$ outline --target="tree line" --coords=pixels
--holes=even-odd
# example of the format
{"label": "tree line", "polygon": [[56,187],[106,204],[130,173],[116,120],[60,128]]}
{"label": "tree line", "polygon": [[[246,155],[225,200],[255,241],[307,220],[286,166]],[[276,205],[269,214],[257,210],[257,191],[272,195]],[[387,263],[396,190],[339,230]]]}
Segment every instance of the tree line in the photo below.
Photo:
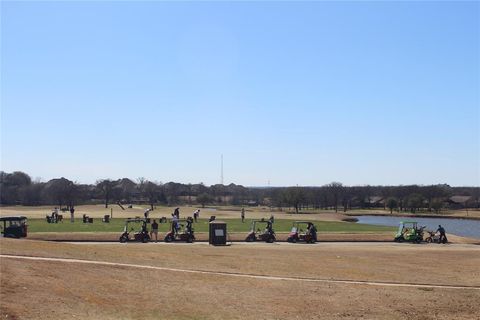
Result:
{"label": "tree line", "polygon": [[10,173],[0,171],[0,204],[5,205],[54,205],[66,209],[81,204],[103,203],[106,208],[110,205],[147,204],[153,209],[155,205],[179,205],[183,204],[200,205],[260,205],[280,208],[298,212],[311,209],[326,209],[338,211],[346,211],[356,208],[365,208],[382,207],[390,210],[415,212],[421,210],[437,212],[455,203],[449,200],[451,196],[468,196],[472,199],[466,205],[479,208],[480,187],[452,187],[446,184],[436,185],[367,186],[346,186],[336,181],[320,187],[246,187],[234,184],[225,185],[219,184],[207,186],[202,183],[194,184],[185,184],[172,182],[162,183],[139,178],[135,181],[125,178],[116,180],[102,179],[93,184],[80,184],[63,177],[50,180],[48,182],[34,181],[28,174],[18,171]]}

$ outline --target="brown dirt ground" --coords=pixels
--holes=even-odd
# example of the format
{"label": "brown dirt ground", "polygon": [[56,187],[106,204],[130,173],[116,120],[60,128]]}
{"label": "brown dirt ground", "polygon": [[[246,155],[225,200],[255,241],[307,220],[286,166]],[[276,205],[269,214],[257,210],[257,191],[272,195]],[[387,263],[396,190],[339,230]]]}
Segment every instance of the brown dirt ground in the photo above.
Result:
{"label": "brown dirt ground", "polygon": [[[299,283],[288,281],[237,278],[233,277],[151,270],[142,270],[125,267],[85,265],[70,263],[38,261],[24,261],[2,258],[0,262],[1,269],[0,314],[3,319],[195,319],[458,319],[480,319],[480,291],[464,289],[378,287],[363,285],[323,283]],[[189,269],[329,279],[342,279],[434,284],[480,286],[480,247],[472,245],[418,245],[383,243],[323,243],[315,245],[269,245],[265,244],[245,245],[235,244],[230,247],[213,247],[201,244],[193,245],[175,244],[167,245],[145,244],[72,244],[25,240],[0,239],[0,253],[8,254],[72,258]]]}

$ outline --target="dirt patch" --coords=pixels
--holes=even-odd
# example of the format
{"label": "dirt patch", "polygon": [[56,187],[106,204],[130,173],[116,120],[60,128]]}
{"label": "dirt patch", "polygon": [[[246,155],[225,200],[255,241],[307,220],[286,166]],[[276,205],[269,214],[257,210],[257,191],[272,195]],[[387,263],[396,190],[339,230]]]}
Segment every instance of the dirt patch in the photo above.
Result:
{"label": "dirt patch", "polygon": [[[472,290],[433,289],[426,291],[421,288],[397,288],[327,283],[293,283],[289,281],[271,281],[264,279],[242,279],[201,274],[190,274],[153,270],[134,270],[124,267],[71,264],[43,261],[19,261],[12,259],[1,259],[1,294],[0,311],[3,317],[8,314],[24,319],[78,318],[83,319],[337,319],[406,319],[475,319],[480,311],[478,303],[480,293]],[[0,239],[0,253],[83,259],[166,267],[281,276],[288,276],[333,279],[342,279],[480,286],[480,248],[472,245],[437,246],[381,243],[326,243],[315,245],[252,245],[244,244],[228,247],[213,247],[206,245],[104,244],[100,245],[55,243],[41,241]]]}

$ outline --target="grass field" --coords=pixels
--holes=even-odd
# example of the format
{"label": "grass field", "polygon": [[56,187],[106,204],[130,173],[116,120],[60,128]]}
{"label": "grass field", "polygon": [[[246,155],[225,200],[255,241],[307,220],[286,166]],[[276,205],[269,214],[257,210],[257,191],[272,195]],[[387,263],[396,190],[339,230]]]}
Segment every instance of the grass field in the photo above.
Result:
{"label": "grass field", "polygon": [[[120,232],[124,229],[125,219],[121,218],[113,218],[110,223],[104,223],[99,219],[94,219],[94,223],[90,224],[83,223],[81,219],[77,219],[73,224],[68,220],[61,223],[48,223],[43,219],[28,219],[29,232]],[[348,222],[330,221],[314,221],[319,232],[341,232],[356,233],[393,231],[397,228],[360,224]],[[246,220],[243,224],[240,219],[225,219],[229,232],[249,232],[251,224],[250,220]],[[274,225],[275,232],[289,232],[292,226],[292,220],[284,219],[276,219]],[[208,219],[199,219],[197,223],[194,223],[195,232],[208,232]],[[169,223],[159,224],[159,232],[166,232],[170,227]],[[138,230],[142,225],[136,224],[135,229]]]}

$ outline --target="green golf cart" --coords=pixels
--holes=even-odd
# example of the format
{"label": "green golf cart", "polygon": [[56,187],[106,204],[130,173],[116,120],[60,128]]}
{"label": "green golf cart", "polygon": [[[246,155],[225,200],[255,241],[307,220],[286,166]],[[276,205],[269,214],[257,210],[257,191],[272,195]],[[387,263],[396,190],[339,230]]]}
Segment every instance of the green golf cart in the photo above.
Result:
{"label": "green golf cart", "polygon": [[398,229],[394,239],[395,242],[404,242],[419,243],[423,241],[423,235],[425,227],[419,227],[417,222],[413,221],[401,221]]}

